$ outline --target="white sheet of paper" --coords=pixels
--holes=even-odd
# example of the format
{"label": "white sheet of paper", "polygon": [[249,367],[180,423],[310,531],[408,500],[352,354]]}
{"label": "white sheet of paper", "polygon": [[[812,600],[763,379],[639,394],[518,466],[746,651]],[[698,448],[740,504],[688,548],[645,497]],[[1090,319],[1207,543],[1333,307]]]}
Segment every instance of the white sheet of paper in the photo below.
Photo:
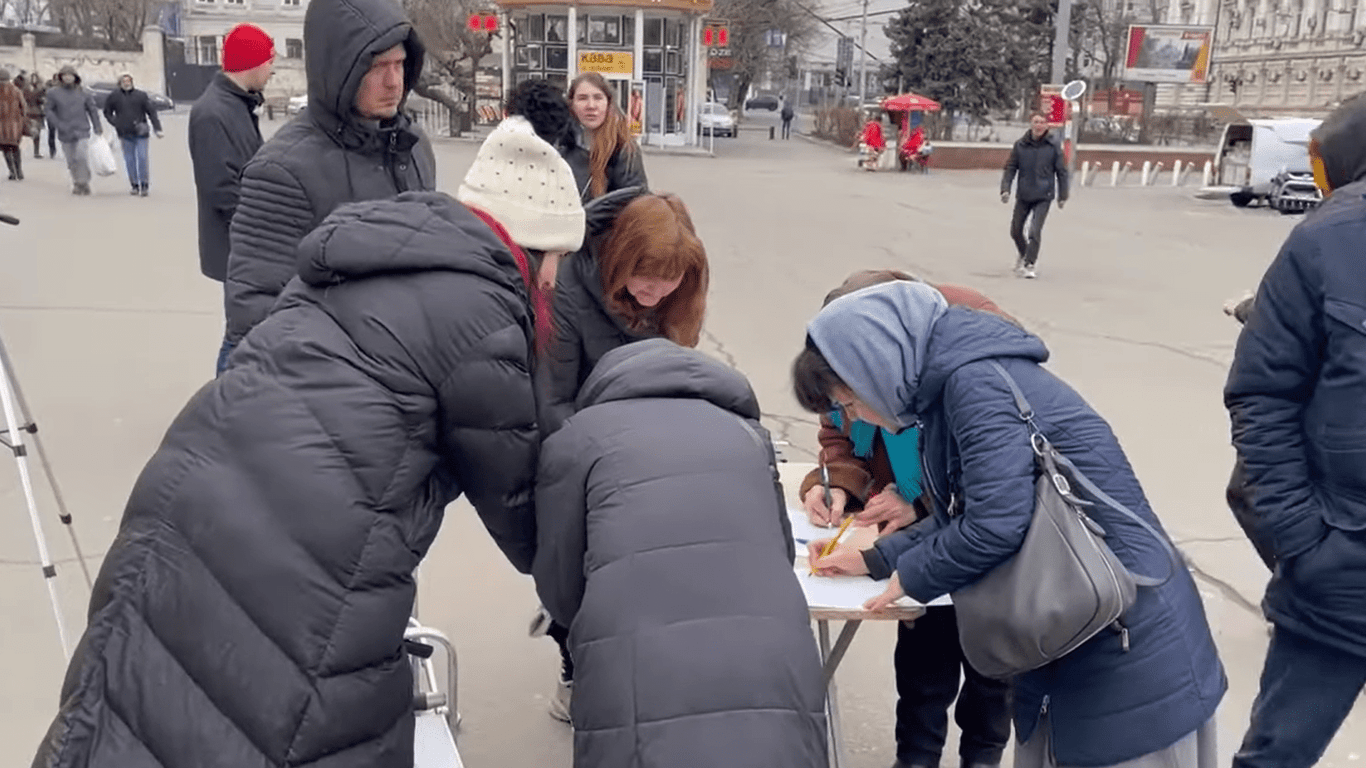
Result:
{"label": "white sheet of paper", "polygon": [[[798,558],[794,571],[811,607],[857,610],[868,600],[882,593],[887,588],[888,580],[875,581],[864,576],[826,576],[812,575],[804,553],[808,542],[833,537],[838,531],[838,527],[824,528],[813,525],[804,511],[789,506],[788,512],[797,546]],[[951,599],[947,594],[928,603],[927,607],[952,605]],[[907,596],[898,602],[908,606],[919,605]]]}
{"label": "white sheet of paper", "polygon": [[789,506],[787,510],[792,526],[793,536],[799,546],[797,548],[799,552],[803,552],[810,541],[832,538],[838,531],[838,526],[825,528],[819,527],[811,523],[808,516],[803,510]]}

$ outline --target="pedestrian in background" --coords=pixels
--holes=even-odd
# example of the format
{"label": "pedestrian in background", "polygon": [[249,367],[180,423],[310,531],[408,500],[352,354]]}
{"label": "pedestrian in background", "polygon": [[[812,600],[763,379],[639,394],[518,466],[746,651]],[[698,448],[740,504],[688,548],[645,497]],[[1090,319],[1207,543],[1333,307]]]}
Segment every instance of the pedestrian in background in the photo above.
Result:
{"label": "pedestrian in background", "polygon": [[[1037,277],[1036,266],[1041,243],[1041,233],[1054,197],[1062,210],[1069,196],[1069,175],[1064,152],[1050,132],[1047,116],[1040,112],[1031,113],[1029,131],[1015,143],[1005,167],[1001,184],[1001,201],[1006,204],[1010,203],[1011,188],[1014,181],[1016,202],[1009,232],[1019,252],[1014,271],[1018,276],[1029,279]],[[1028,236],[1024,232],[1028,220]]]}
{"label": "pedestrian in background", "polygon": [[126,170],[131,186],[130,194],[146,197],[149,191],[148,145],[150,135],[154,132],[157,138],[163,138],[163,131],[157,112],[148,94],[135,88],[133,77],[126,73],[119,78],[119,88],[108,95],[103,112],[105,117],[121,140]]}
{"label": "pedestrian in background", "polygon": [[23,89],[26,101],[27,115],[29,122],[29,135],[32,139],[33,147],[33,157],[41,160],[43,156],[40,151],[41,138],[45,124],[43,105],[46,85],[37,72],[26,75]]}
{"label": "pedestrian in background", "polygon": [[44,108],[43,119],[46,124],[48,138],[47,142],[49,151],[48,157],[55,160],[57,156],[57,133],[53,119],[47,115],[46,108],[46,96],[61,85],[58,75],[54,74],[46,83],[43,89],[44,95],[43,104]]}
{"label": "pedestrian in background", "polygon": [[780,114],[782,122],[782,139],[786,140],[790,139],[791,127],[795,114],[794,110],[789,102],[785,100]]}
{"label": "pedestrian in background", "polygon": [[[250,24],[241,24],[231,30],[223,41],[223,67],[194,106],[189,117],[188,138],[198,201],[198,245],[201,273],[220,283],[226,282],[230,247],[229,227],[239,205],[241,172],[262,144],[257,110],[264,100],[261,93],[272,75],[275,56],[273,41],[263,30]],[[222,371],[229,348],[225,341],[220,346],[215,371]]]}
{"label": "pedestrian in background", "polygon": [[389,0],[311,0],[306,11],[304,33],[308,95],[308,107],[267,141],[242,172],[240,205],[231,225],[227,288],[227,348],[237,345],[269,312],[286,284],[297,274],[297,249],[300,241],[341,203],[386,199],[405,191],[434,191],[438,172],[431,142],[403,110],[408,96],[420,78],[427,52],[401,5]]}
{"label": "pedestrian in background", "polygon": [[88,141],[92,132],[97,136],[101,136],[103,131],[99,113],[92,94],[83,87],[81,78],[74,67],[67,65],[60,70],[58,76],[60,85],[46,93],[45,110],[51,128],[61,142],[75,196],[88,196],[91,192],[89,184],[91,175],[88,159]]}
{"label": "pedestrian in background", "polygon": [[0,151],[3,155],[8,172],[8,179],[12,181],[23,180],[21,144],[28,127],[27,106],[23,92],[11,80],[11,73],[7,70],[0,67]]}
{"label": "pedestrian in background", "polygon": [[1362,246],[1366,232],[1366,95],[1346,100],[1311,133],[1310,156],[1316,181],[1328,198],[1295,227],[1267,271],[1251,304],[1243,307],[1246,319],[1224,393],[1238,459],[1228,496],[1236,518],[1273,573],[1261,606],[1274,627],[1249,728],[1233,761],[1234,768],[1307,768],[1318,762],[1366,687],[1366,408],[1366,273],[1362,269]]}

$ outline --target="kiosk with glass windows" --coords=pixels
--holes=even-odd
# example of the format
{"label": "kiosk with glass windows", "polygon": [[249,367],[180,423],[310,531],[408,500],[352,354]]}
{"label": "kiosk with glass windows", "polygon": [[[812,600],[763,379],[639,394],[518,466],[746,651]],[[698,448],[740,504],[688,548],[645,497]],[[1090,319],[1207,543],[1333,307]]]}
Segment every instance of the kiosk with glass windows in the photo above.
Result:
{"label": "kiosk with glass windows", "polygon": [[505,90],[529,79],[544,78],[565,86],[581,72],[599,72],[613,86],[616,103],[626,114],[643,143],[659,146],[697,145],[698,108],[704,99],[707,73],[706,52],[700,41],[703,17],[712,9],[712,0],[657,0],[644,6],[637,0],[589,0],[577,3],[547,3],[542,0],[502,0],[498,4],[505,17]]}

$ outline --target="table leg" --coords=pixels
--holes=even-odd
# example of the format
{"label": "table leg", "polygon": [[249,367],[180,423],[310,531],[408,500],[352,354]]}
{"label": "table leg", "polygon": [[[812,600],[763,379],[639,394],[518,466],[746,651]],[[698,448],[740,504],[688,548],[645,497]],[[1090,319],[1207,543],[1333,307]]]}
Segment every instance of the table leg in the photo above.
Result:
{"label": "table leg", "polygon": [[823,663],[824,677],[827,689],[827,707],[828,733],[831,768],[840,768],[843,750],[842,733],[837,697],[837,689],[834,673],[852,641],[861,621],[846,621],[835,643],[831,646],[829,620],[817,620],[818,643]]}

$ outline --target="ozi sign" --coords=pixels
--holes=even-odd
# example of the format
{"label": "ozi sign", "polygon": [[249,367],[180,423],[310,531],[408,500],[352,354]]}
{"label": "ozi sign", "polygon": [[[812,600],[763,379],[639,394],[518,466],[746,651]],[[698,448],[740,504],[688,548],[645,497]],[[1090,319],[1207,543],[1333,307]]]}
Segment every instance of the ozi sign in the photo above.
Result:
{"label": "ozi sign", "polygon": [[632,75],[634,71],[633,54],[628,52],[612,51],[581,51],[578,56],[578,71],[583,72],[594,72],[602,74],[611,74]]}

